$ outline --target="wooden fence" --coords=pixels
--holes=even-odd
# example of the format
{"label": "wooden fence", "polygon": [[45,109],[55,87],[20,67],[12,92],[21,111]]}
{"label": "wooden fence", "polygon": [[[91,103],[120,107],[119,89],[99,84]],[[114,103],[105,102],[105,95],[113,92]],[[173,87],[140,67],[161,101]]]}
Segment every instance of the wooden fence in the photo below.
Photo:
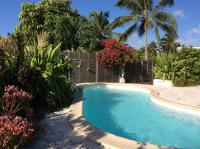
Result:
{"label": "wooden fence", "polygon": [[[89,53],[83,53],[68,51],[64,53],[69,56],[73,61],[73,65],[76,66],[72,73],[70,78],[71,82],[75,83],[94,82],[119,82],[119,78],[121,73],[121,69],[120,66],[116,66],[111,68],[107,68],[97,62],[96,63],[96,58],[95,54]],[[125,73],[126,83],[144,83],[142,82],[148,83],[152,83],[153,75],[152,70],[153,62],[151,61],[141,61],[143,62],[138,62],[127,64],[125,66]]]}

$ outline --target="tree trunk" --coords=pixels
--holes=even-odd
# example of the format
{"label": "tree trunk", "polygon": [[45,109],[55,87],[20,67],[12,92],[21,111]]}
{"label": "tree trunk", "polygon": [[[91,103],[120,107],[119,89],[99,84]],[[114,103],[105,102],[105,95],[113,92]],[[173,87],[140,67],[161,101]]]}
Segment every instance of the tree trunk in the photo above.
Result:
{"label": "tree trunk", "polygon": [[148,61],[148,46],[147,33],[147,26],[145,24],[145,60]]}

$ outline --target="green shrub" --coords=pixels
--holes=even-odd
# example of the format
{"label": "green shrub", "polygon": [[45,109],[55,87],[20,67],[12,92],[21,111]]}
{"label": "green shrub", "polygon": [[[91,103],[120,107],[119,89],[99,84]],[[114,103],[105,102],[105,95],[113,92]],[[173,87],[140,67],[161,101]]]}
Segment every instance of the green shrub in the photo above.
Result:
{"label": "green shrub", "polygon": [[68,77],[69,73],[72,69],[72,65],[70,60],[69,58],[64,56],[60,49],[61,44],[60,44],[56,47],[54,49],[52,45],[43,48],[38,46],[31,46],[27,47],[26,52],[28,55],[30,63],[28,64],[30,65],[32,69],[37,69],[41,71],[42,78],[44,79],[47,85],[48,90],[49,94],[49,100],[48,104],[50,104],[52,110],[53,109],[59,109],[64,107],[70,105],[71,102],[73,97],[73,89],[72,84],[68,81]]}
{"label": "green shrub", "polygon": [[198,49],[194,49],[190,47],[191,48],[184,48],[177,53],[176,56],[174,63],[175,69],[175,76],[173,80],[174,84],[177,86],[184,86],[197,85],[199,80],[200,80],[200,50]]}
{"label": "green shrub", "polygon": [[168,80],[172,80],[174,76],[174,69],[175,67],[173,63],[175,59],[175,55],[173,54],[166,54],[165,53],[157,55],[156,60],[155,67],[154,65],[154,70],[155,78],[159,79]]}
{"label": "green shrub", "polygon": [[32,94],[33,98],[30,103],[30,105],[34,110],[34,114],[36,117],[40,117],[44,112],[49,111],[48,109],[52,109],[49,107],[48,100],[48,96],[49,94],[48,89],[48,85],[44,78],[42,76],[42,71],[38,68],[32,68],[28,65],[22,65],[19,70],[18,73],[18,78],[17,78],[19,86],[24,90]]}

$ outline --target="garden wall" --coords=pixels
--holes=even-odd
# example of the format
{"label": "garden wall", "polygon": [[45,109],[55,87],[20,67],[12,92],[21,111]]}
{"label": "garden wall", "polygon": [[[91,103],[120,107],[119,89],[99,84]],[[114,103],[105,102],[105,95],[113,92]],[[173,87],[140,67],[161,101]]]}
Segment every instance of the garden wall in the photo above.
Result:
{"label": "garden wall", "polygon": [[[64,53],[69,56],[73,61],[73,65],[76,66],[72,73],[70,78],[71,82],[75,83],[94,82],[111,82],[116,83],[114,82],[119,82],[119,78],[121,73],[121,70],[119,66],[118,66],[111,68],[107,68],[97,62],[96,63],[96,58],[95,54],[89,53],[82,53],[76,52],[68,51]],[[125,73],[126,83],[152,83],[153,77],[152,69],[153,63],[152,61],[144,61],[140,62],[137,62],[129,64],[126,64],[125,69]]]}

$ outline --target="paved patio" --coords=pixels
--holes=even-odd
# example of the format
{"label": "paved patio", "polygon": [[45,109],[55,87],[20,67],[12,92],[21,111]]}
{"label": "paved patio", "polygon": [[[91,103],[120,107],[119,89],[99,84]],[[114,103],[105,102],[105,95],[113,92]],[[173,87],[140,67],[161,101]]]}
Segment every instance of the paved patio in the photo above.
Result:
{"label": "paved patio", "polygon": [[44,130],[44,132],[34,140],[33,141],[32,143],[28,144],[29,145],[23,148],[26,149],[102,149],[102,147],[96,143],[81,136],[74,132],[71,126],[68,121],[69,115],[69,111],[68,109],[64,109],[63,111],[53,113],[48,115],[43,118],[41,122],[40,122],[42,127]]}
{"label": "paved patio", "polygon": [[158,91],[160,93],[159,96],[170,101],[183,104],[200,108],[200,86],[190,87],[164,87],[154,86],[150,86],[152,87]]}

